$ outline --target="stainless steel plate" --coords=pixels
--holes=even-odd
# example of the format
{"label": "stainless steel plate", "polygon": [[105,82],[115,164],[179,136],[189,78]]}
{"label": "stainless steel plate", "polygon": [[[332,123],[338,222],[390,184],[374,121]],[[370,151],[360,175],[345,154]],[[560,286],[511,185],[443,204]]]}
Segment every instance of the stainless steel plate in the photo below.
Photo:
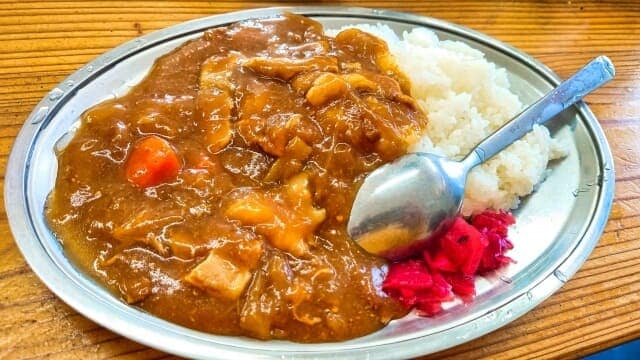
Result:
{"label": "stainless steel plate", "polygon": [[559,82],[557,76],[542,64],[529,56],[490,37],[456,25],[435,19],[400,13],[359,8],[327,7],[295,7],[260,9],[219,15],[187,22],[147,35],[124,44],[92,61],[59,84],[39,103],[26,121],[15,143],[10,157],[5,180],[5,203],[12,231],[25,258],[44,283],[65,302],[94,321],[116,332],[146,345],[182,356],[199,358],[260,357],[334,357],[402,358],[435,352],[473,339],[496,329],[524,314],[561,287],[581,266],[599,239],[612,204],[614,179],[612,155],[602,131],[592,113],[583,102],[554,122],[553,131],[571,131],[571,151],[567,158],[552,165],[550,175],[534,194],[527,198],[516,214],[518,223],[512,231],[515,248],[510,254],[518,262],[498,273],[478,281],[478,296],[472,304],[450,303],[445,313],[434,318],[421,318],[413,315],[394,321],[382,330],[364,337],[340,343],[301,344],[284,341],[261,341],[248,338],[219,336],[198,332],[167,322],[120,301],[68,261],[62,248],[47,227],[43,214],[45,200],[54,183],[56,168],[55,146],[57,140],[70,130],[82,112],[91,106],[106,99],[124,94],[145,75],[155,59],[209,28],[248,18],[273,16],[286,10],[310,16],[322,22],[328,29],[352,23],[384,23],[399,33],[413,27],[426,27],[434,30],[441,38],[460,40],[485,53],[488,59],[508,71],[513,89],[525,104],[530,103]]}

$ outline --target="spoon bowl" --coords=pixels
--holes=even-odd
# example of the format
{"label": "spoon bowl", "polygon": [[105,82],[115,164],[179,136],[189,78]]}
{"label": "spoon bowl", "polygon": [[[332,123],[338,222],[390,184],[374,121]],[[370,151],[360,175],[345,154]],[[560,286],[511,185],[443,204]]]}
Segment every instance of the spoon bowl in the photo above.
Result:
{"label": "spoon bowl", "polygon": [[382,166],[368,176],[359,191],[355,201],[349,223],[350,235],[357,240],[359,244],[371,253],[391,259],[400,259],[410,254],[441,227],[456,216],[460,209],[464,192],[464,184],[466,177],[466,169],[462,163],[448,160],[441,156],[428,153],[412,153],[399,158],[396,162]]}

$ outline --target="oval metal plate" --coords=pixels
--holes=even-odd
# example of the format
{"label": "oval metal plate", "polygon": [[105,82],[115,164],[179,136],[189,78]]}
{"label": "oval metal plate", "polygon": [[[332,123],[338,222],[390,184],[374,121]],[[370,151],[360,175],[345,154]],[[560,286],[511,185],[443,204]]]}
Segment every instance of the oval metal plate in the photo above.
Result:
{"label": "oval metal plate", "polygon": [[286,10],[316,18],[329,29],[355,23],[384,23],[399,33],[413,27],[428,27],[444,39],[460,40],[485,53],[488,59],[507,70],[514,90],[527,105],[560,82],[558,77],[540,62],[512,47],[480,33],[440,20],[401,13],[360,8],[328,7],[291,7],[249,10],[198,19],[161,30],[126,43],[93,60],[54,88],[35,108],[16,139],[10,157],[5,180],[5,203],[12,232],[26,260],[44,283],[65,302],[92,320],[126,337],[161,350],[191,358],[268,357],[332,357],[403,358],[430,353],[460,344],[497,329],[524,314],[561,287],[578,269],[595,246],[604,228],[613,199],[614,177],[612,156],[602,130],[588,107],[582,102],[553,122],[552,132],[570,131],[571,151],[567,158],[552,164],[548,178],[521,206],[516,213],[518,223],[512,231],[515,248],[510,254],[518,262],[500,272],[478,280],[478,295],[472,304],[452,303],[444,314],[433,318],[422,318],[411,314],[368,336],[337,343],[301,344],[284,341],[262,341],[241,337],[218,336],[195,331],[167,322],[120,301],[89,277],[81,272],[67,259],[61,246],[47,227],[43,214],[45,200],[54,183],[56,171],[55,144],[74,125],[83,111],[100,101],[124,94],[144,76],[157,57],[168,52],[185,41],[198,36],[206,29],[249,18],[274,16]]}

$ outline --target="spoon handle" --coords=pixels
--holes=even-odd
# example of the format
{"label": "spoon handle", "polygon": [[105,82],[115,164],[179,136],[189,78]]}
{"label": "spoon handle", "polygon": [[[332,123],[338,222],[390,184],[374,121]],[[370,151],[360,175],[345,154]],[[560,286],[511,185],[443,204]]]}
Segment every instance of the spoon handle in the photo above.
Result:
{"label": "spoon handle", "polygon": [[606,56],[599,56],[590,62],[573,75],[532,105],[511,120],[481,142],[468,154],[462,162],[468,170],[484,162],[532,130],[534,124],[542,124],[549,120],[613,78],[615,74],[614,66]]}

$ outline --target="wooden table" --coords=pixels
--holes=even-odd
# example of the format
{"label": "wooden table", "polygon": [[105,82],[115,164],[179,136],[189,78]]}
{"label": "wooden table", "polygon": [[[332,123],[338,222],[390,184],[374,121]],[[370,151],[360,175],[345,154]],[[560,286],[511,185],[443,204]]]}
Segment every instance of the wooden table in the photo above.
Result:
{"label": "wooden table", "polygon": [[[466,1],[451,5],[449,1],[345,1],[343,5],[383,7],[441,18],[479,30],[511,44],[533,55],[564,77],[596,55],[608,54],[617,67],[617,79],[586,100],[602,124],[614,153],[617,178],[615,202],[606,230],[597,247],[579,272],[557,293],[534,310],[502,329],[471,342],[436,355],[454,358],[535,358],[578,357],[636,338],[640,333],[640,119],[640,2],[587,2],[571,0],[555,3]],[[0,169],[4,173],[9,151],[16,135],[34,105],[55,85],[72,72],[96,56],[134,37],[186,20],[239,9],[275,5],[261,2],[165,2],[157,1],[87,1],[65,2],[33,1],[0,1]],[[4,211],[0,215],[0,358],[25,358],[49,356],[55,358],[99,358],[110,357],[143,359],[160,358],[167,355],[128,340],[104,329],[75,312],[55,297],[38,279],[26,264],[14,243]]]}

